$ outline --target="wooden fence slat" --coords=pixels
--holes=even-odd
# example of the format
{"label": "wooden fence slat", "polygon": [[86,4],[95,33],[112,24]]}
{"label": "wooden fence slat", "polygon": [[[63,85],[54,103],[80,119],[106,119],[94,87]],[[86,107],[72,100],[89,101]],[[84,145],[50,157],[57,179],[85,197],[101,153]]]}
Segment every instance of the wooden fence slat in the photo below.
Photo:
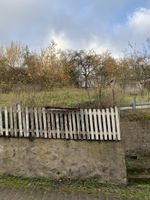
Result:
{"label": "wooden fence slat", "polygon": [[17,111],[16,106],[13,106],[13,115],[14,129],[14,136],[17,137]]}
{"label": "wooden fence slat", "polygon": [[89,127],[88,116],[88,112],[86,108],[85,111],[85,125],[86,133],[90,132],[89,131]]}
{"label": "wooden fence slat", "polygon": [[65,135],[66,135],[65,139],[68,139],[69,138],[68,131],[68,122],[67,113],[65,111],[64,115],[65,123]]}
{"label": "wooden fence slat", "polygon": [[86,135],[88,141],[90,138],[89,124],[89,114],[87,109],[85,109],[85,123]]}
{"label": "wooden fence slat", "polygon": [[14,131],[13,124],[13,110],[12,105],[9,109],[9,113],[10,123],[10,136],[13,136]]}
{"label": "wooden fence slat", "polygon": [[116,140],[116,132],[115,125],[115,121],[114,114],[115,116],[114,110],[115,109],[111,108],[111,117],[112,121],[111,119],[112,124],[112,128],[113,140]]}
{"label": "wooden fence slat", "polygon": [[39,131],[38,117],[38,115],[37,108],[34,108],[34,113],[35,123],[35,127],[36,137],[39,137],[40,136]]}
{"label": "wooden fence slat", "polygon": [[58,112],[56,112],[56,130],[57,138],[60,138],[60,131],[59,118]]}
{"label": "wooden fence slat", "polygon": [[93,122],[93,117],[92,116],[93,114],[91,109],[89,109],[89,113],[90,121],[90,128],[91,132],[90,130],[91,134],[91,139],[94,140],[94,135]]}
{"label": "wooden fence slat", "polygon": [[8,136],[9,135],[8,130],[8,113],[6,105],[4,109],[5,123],[5,135]]}
{"label": "wooden fence slat", "polygon": [[55,112],[51,111],[51,121],[52,131],[52,135],[54,139],[55,137],[55,124],[54,117],[54,113]]}
{"label": "wooden fence slat", "polygon": [[109,140],[112,140],[111,127],[110,122],[111,124],[110,119],[110,113],[108,107],[106,110],[107,119],[106,117],[107,121],[108,131],[108,136]]}
{"label": "wooden fence slat", "polygon": [[0,108],[0,136],[3,136],[3,126],[2,113],[2,108]]}
{"label": "wooden fence slat", "polygon": [[100,140],[103,140],[103,136],[102,125],[101,112],[98,108],[98,118],[99,130]]}
{"label": "wooden fence slat", "polygon": [[73,135],[72,126],[72,119],[71,112],[68,113],[69,129],[70,139],[73,139]]}
{"label": "wooden fence slat", "polygon": [[83,109],[80,109],[81,120],[81,124],[82,134],[81,132],[83,139],[85,139],[85,126],[84,117],[84,113]]}
{"label": "wooden fence slat", "polygon": [[119,118],[118,109],[119,108],[115,107],[115,111],[116,121],[117,135],[117,139],[120,140],[121,139],[120,134],[120,127]]}
{"label": "wooden fence slat", "polygon": [[40,137],[43,137],[43,133],[42,120],[42,113],[41,108],[38,108],[38,113],[39,121],[39,125]]}
{"label": "wooden fence slat", "polygon": [[26,137],[29,137],[29,110],[27,106],[26,106],[25,110],[26,122],[26,135],[25,133]]}
{"label": "wooden fence slat", "polygon": [[80,121],[79,112],[77,112],[76,114],[76,118],[77,120],[76,122],[77,126],[77,138],[81,137],[80,136]]}
{"label": "wooden fence slat", "polygon": [[73,124],[73,129],[74,139],[77,139],[77,134],[76,136],[77,131],[76,126],[75,116],[75,112],[73,110],[72,114]]}
{"label": "wooden fence slat", "polygon": [[63,113],[61,112],[59,113],[60,121],[60,131],[59,135],[60,133],[60,138],[65,138],[64,135],[65,137],[64,132],[64,126]]}
{"label": "wooden fence slat", "polygon": [[47,121],[46,116],[45,108],[43,108],[42,111],[43,116],[43,120],[44,132],[44,138],[47,138],[47,126],[46,119]]}
{"label": "wooden fence slat", "polygon": [[98,140],[99,138],[98,134],[98,130],[97,117],[97,110],[95,109],[93,109],[94,120],[95,130],[95,139]]}
{"label": "wooden fence slat", "polygon": [[18,121],[19,125],[19,136],[22,137],[23,136],[22,129],[22,122],[21,109],[21,105],[18,105],[17,108],[18,113],[18,117],[19,123]]}
{"label": "wooden fence slat", "polygon": [[106,120],[105,116],[106,114],[104,109],[102,109],[102,114],[103,128],[104,140],[107,140],[107,133],[106,124]]}
{"label": "wooden fence slat", "polygon": [[34,129],[34,117],[33,108],[31,108],[29,109],[30,117],[30,136],[33,137],[35,136]]}
{"label": "wooden fence slat", "polygon": [[51,138],[51,124],[50,117],[50,113],[48,111],[47,115],[47,119],[48,133],[48,138]]}
{"label": "wooden fence slat", "polygon": [[23,129],[23,136],[26,137],[27,131],[26,126],[26,122],[25,109],[26,108],[22,107],[22,115]]}

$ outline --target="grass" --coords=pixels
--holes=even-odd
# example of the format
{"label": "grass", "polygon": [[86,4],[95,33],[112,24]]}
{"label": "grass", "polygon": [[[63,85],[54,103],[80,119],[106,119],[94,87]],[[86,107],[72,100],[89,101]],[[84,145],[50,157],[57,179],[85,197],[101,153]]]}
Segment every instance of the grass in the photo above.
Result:
{"label": "grass", "polygon": [[143,109],[139,110],[141,109],[137,110],[138,109],[134,110],[125,110],[120,112],[121,116],[120,114],[122,120],[133,121],[149,120],[150,120],[150,109]]}
{"label": "grass", "polygon": [[89,194],[98,195],[102,194],[108,197],[112,197],[117,199],[140,200],[148,200],[150,196],[150,183],[148,184],[138,184],[134,183],[130,184],[127,186],[120,186],[101,184],[96,180],[92,179],[84,181],[78,181],[80,180],[73,181],[69,180],[53,181],[51,179],[47,178],[27,178],[8,176],[0,176],[0,187],[3,188],[27,189],[35,189],[49,191],[57,192],[78,193],[84,193],[88,195]]}
{"label": "grass", "polygon": [[94,101],[94,97],[95,95],[94,91],[90,90],[87,91],[83,89],[69,88],[56,88],[51,90],[45,91],[39,91],[19,92],[11,92],[7,94],[1,94],[0,97],[0,106],[4,106],[19,103],[26,104],[32,106],[45,106],[72,107],[76,107],[80,105],[80,104],[92,102]]}
{"label": "grass", "polygon": [[150,169],[150,157],[149,153],[148,155],[141,155],[139,153],[136,159],[134,158],[133,160],[132,156],[127,156],[126,159],[126,164],[128,169],[132,169],[136,168],[137,169],[141,169],[145,168],[146,169]]}
{"label": "grass", "polygon": [[[39,106],[70,107],[95,107],[99,106],[99,102],[98,93],[97,89],[88,89],[88,90],[76,88],[55,88],[48,90],[44,91],[32,90],[33,89],[25,90],[17,90],[13,92],[6,93],[2,93],[0,96],[0,106],[8,106],[14,104],[20,103],[25,104],[31,106]],[[119,91],[116,91],[116,103],[119,104],[127,104],[125,103],[131,104],[133,101],[133,97],[129,95],[123,95],[123,93]],[[102,106],[106,106],[107,107],[111,105],[112,105],[112,94],[110,89],[106,90],[102,90]],[[137,97],[137,103],[144,102],[146,102],[147,96],[146,92],[143,96],[139,95]]]}
{"label": "grass", "polygon": [[[121,101],[121,102],[125,104],[129,104],[133,103],[134,99],[134,96],[130,95],[126,95],[128,94],[124,95],[123,94]],[[142,95],[137,95],[136,98],[136,102],[139,103],[148,102],[148,96],[146,92]]]}

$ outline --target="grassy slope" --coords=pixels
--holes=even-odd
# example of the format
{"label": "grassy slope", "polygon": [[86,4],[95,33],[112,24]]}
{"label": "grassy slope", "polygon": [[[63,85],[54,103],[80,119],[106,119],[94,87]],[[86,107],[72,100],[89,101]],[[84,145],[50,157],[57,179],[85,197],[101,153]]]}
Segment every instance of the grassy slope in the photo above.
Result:
{"label": "grassy slope", "polygon": [[79,181],[71,181],[67,180],[58,182],[55,182],[47,178],[20,178],[8,176],[2,177],[1,175],[0,180],[0,187],[2,188],[6,188],[27,189],[39,189],[48,191],[65,192],[69,193],[69,192],[73,193],[77,193],[82,192],[89,194],[97,195],[101,194],[112,197],[118,199],[139,200],[148,200],[150,196],[150,184],[136,184],[128,185],[127,187],[123,186],[105,185],[99,183],[95,180]]}
{"label": "grassy slope", "polygon": [[[18,91],[7,93],[9,94],[1,94],[0,97],[0,106],[10,105],[12,104],[21,103],[29,105],[44,106],[51,106],[68,107],[89,106],[95,106],[95,102],[98,102],[98,93],[95,89],[91,89],[87,90],[74,88],[53,88],[52,90],[44,91],[34,91],[30,90],[22,91],[16,92]],[[122,93],[116,92],[116,98],[118,103],[121,104],[132,103],[133,99],[134,98],[128,95],[123,95]],[[103,103],[107,106],[111,105],[112,99],[112,94],[110,90],[106,90],[108,91],[103,91],[103,100],[102,98]],[[144,103],[146,100],[146,95],[142,95],[144,96],[139,96],[137,97],[137,101],[138,103],[143,101]]]}
{"label": "grassy slope", "polygon": [[95,98],[95,92],[91,90],[87,91],[83,89],[69,88],[55,88],[55,89],[47,91],[38,91],[20,92],[11,92],[7,94],[1,94],[0,97],[0,106],[9,105],[19,103],[27,104],[27,105],[46,106],[50,106],[75,107],[81,104],[82,103],[93,102]]}
{"label": "grassy slope", "polygon": [[146,120],[150,120],[150,109],[140,109],[142,110],[138,109],[140,110],[136,109],[138,110],[125,110],[120,112],[121,116],[121,119],[125,121],[131,121]]}

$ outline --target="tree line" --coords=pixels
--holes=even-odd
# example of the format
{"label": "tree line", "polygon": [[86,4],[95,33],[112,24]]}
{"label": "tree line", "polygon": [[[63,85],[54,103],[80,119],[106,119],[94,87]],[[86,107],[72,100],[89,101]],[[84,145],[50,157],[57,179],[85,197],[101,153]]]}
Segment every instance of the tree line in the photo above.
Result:
{"label": "tree line", "polygon": [[58,87],[69,86],[83,88],[88,89],[86,88],[97,87],[101,91],[102,88],[109,87],[113,88],[117,85],[124,90],[127,84],[131,81],[135,82],[139,82],[142,86],[148,90],[150,90],[150,55],[149,51],[150,47],[150,43],[147,39],[146,45],[141,51],[137,50],[133,45],[129,44],[130,53],[126,54],[123,58],[116,58],[108,51],[104,53],[98,54],[93,50],[63,50],[57,49],[55,42],[51,42],[47,48],[43,49],[39,52],[32,52],[27,45],[24,47],[18,43],[13,42],[9,45],[5,47],[0,47],[0,88],[2,92],[6,92],[12,89],[13,87],[18,86],[26,85],[35,86],[35,85],[42,89],[46,89],[54,87]]}

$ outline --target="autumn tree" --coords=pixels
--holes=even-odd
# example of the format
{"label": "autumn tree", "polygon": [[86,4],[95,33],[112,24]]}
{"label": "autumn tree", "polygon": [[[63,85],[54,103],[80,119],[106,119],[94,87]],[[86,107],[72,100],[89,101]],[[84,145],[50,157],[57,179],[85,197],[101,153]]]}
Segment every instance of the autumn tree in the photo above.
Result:
{"label": "autumn tree", "polygon": [[119,71],[118,82],[124,93],[125,93],[126,86],[133,80],[133,76],[134,77],[132,68],[130,68],[128,64],[129,64],[129,59],[127,58],[124,58],[120,59],[118,64],[119,66]]}
{"label": "autumn tree", "polygon": [[90,51],[81,50],[79,51],[75,51],[72,56],[72,61],[74,64],[76,69],[79,76],[78,84],[86,89],[89,87],[91,87],[93,84],[93,79],[95,72],[96,69],[99,64],[99,60],[98,57],[94,51],[90,50]]}
{"label": "autumn tree", "polygon": [[99,92],[99,99],[101,102],[102,94],[102,90],[106,89],[104,88],[110,87],[112,91],[113,101],[114,103],[115,101],[115,90],[114,92],[116,81],[117,83],[117,75],[119,71],[119,67],[117,62],[115,58],[113,58],[113,56],[108,52],[102,53],[104,54],[99,55],[99,63],[96,69],[95,76],[95,84],[97,85]]}
{"label": "autumn tree", "polygon": [[25,79],[25,69],[23,65],[24,61],[23,55],[24,53],[24,49],[20,44],[12,42],[10,45],[4,48],[1,48],[0,53],[0,66],[1,70],[0,73],[1,79],[0,79],[3,84],[3,85],[7,85],[7,86],[11,84],[11,87],[18,82],[23,83]]}
{"label": "autumn tree", "polygon": [[40,67],[40,63],[38,55],[35,53],[30,51],[28,47],[28,46],[25,47],[24,58],[24,65],[26,69],[26,78],[27,84],[36,85],[40,85],[40,77],[38,76],[38,72]]}
{"label": "autumn tree", "polygon": [[78,77],[79,79],[78,74],[79,76],[78,71],[75,64],[74,65],[74,60],[73,58],[74,52],[70,50],[66,50],[68,51],[61,51],[59,58],[60,73],[61,81],[62,85],[65,86],[78,86]]}
{"label": "autumn tree", "polygon": [[56,47],[56,43],[52,42],[51,42],[49,46],[46,49],[42,50],[40,55],[39,56],[40,65],[39,74],[42,78],[45,83],[46,86],[50,86],[51,87],[59,85],[60,81],[60,64],[59,62],[60,52]]}
{"label": "autumn tree", "polygon": [[136,46],[129,43],[129,46],[131,50],[131,52],[129,56],[130,59],[128,64],[130,68],[132,68],[134,79],[144,85],[144,83],[148,81],[150,78],[150,41],[148,38],[146,44],[141,50],[138,50]]}

